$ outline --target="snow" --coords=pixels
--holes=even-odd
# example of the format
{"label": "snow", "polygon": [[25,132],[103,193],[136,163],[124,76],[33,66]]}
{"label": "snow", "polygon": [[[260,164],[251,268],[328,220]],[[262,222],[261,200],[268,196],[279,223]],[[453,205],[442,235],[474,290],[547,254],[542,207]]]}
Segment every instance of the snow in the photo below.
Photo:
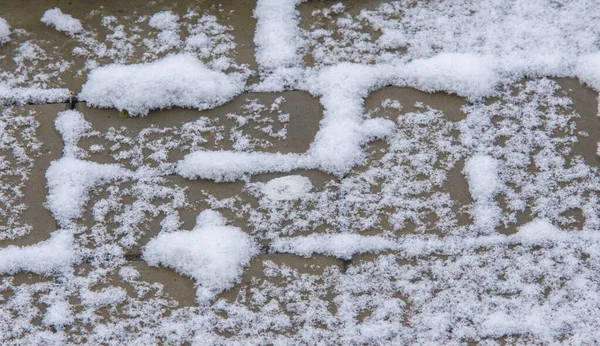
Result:
{"label": "snow", "polygon": [[56,327],[60,327],[72,324],[74,320],[72,311],[71,306],[67,300],[61,299],[55,299],[47,308],[46,313],[44,316],[43,323],[47,325],[51,325]]}
{"label": "snow", "polygon": [[[204,8],[191,6],[186,15],[164,4],[148,15],[111,14],[109,7],[92,11],[80,21],[52,9],[46,14],[69,19],[47,23],[72,36],[74,58],[60,56],[60,41],[45,43],[16,27],[11,34],[17,48],[5,52],[16,64],[14,72],[2,71],[0,99],[4,104],[65,102],[71,94],[60,87],[81,58],[88,59],[79,75],[92,69],[79,97],[95,107],[112,107],[134,116],[169,107],[214,108],[246,91],[280,93],[270,107],[250,98],[230,114],[219,108],[190,120],[170,118],[145,128],[149,119],[132,119],[98,132],[84,109],[59,112],[54,123],[64,142],[62,159],[52,162],[46,173],[49,191],[46,205],[62,228],[47,241],[25,247],[8,246],[0,250],[0,266],[9,274],[26,271],[53,277],[40,280],[7,276],[0,281],[0,339],[3,343],[108,344],[464,344],[469,342],[519,344],[598,344],[598,281],[600,228],[599,171],[590,156],[587,112],[582,114],[574,92],[546,76],[571,76],[596,89],[600,88],[598,45],[600,8],[591,0],[558,3],[548,0],[420,2],[385,2],[360,10],[361,4],[304,4],[298,0],[258,0],[254,14],[257,20],[255,39],[257,68],[239,63],[233,34],[239,12],[226,3]],[[0,238],[14,241],[34,230],[17,218],[27,206],[20,199],[43,145],[35,136],[39,119],[30,107],[6,107],[0,119]],[[279,105],[290,90],[309,93],[319,100],[324,110],[319,129],[307,152],[289,154],[277,153],[297,115],[282,114]],[[143,248],[143,257],[150,265],[167,267],[195,280],[197,307],[180,307],[171,286],[154,281],[141,262],[128,262],[128,256],[158,232]],[[448,93],[421,97],[427,101],[410,104],[390,86]],[[384,87],[389,94],[381,104],[374,104],[369,94]],[[253,181],[249,175],[274,172],[279,178]],[[190,217],[202,210],[192,231],[183,230]],[[79,24],[78,32],[58,28],[71,20]],[[458,116],[446,111],[464,101]],[[190,182],[185,179],[201,179],[239,183]],[[321,170],[303,177],[295,170]],[[72,266],[82,256],[86,266]],[[258,243],[269,251],[259,256]],[[89,22],[103,25],[98,32]]]}
{"label": "snow", "polygon": [[485,96],[491,95],[496,87],[500,84],[501,79],[495,68],[493,60],[480,55],[464,53],[441,53],[427,59],[416,59],[401,67],[406,75],[407,85],[421,90],[430,92],[437,91],[444,91],[464,96],[472,100],[478,100]]}
{"label": "snow", "polygon": [[10,34],[10,26],[6,20],[4,18],[0,17],[0,44],[4,43],[10,40],[9,36]]}
{"label": "snow", "polygon": [[484,233],[492,232],[499,222],[502,211],[494,200],[494,198],[503,188],[498,176],[499,165],[497,160],[488,155],[483,155],[479,154],[472,157],[467,160],[464,168],[469,185],[469,189],[472,197],[475,202],[473,214],[475,222],[475,226],[479,227]]}
{"label": "snow", "polygon": [[546,219],[537,219],[522,226],[516,235],[519,240],[525,244],[537,245],[548,242],[553,242],[553,240],[561,239],[568,240],[568,237]]}
{"label": "snow", "polygon": [[598,53],[589,54],[581,57],[578,62],[575,68],[577,75],[581,81],[589,85],[598,91],[600,91],[600,52],[596,52]]}
{"label": "snow", "polygon": [[354,255],[360,253],[376,253],[397,248],[397,243],[382,236],[364,236],[357,234],[313,234],[308,236],[289,238],[283,238],[275,240],[270,247],[272,251],[287,253],[291,253],[306,257],[309,257],[316,253],[335,257],[348,260]]}
{"label": "snow", "polygon": [[151,63],[135,64],[130,65],[114,64],[99,67],[90,72],[87,82],[83,85],[79,98],[92,106],[99,107],[114,107],[121,111],[127,111],[131,116],[142,115],[147,115],[150,110],[170,108],[174,106],[192,108],[202,110],[216,107],[228,101],[243,91],[244,87],[244,82],[238,74],[227,74],[209,69],[200,61],[190,55],[179,53]]}
{"label": "snow", "polygon": [[294,200],[300,198],[312,189],[312,184],[309,178],[298,175],[291,175],[273,179],[266,183],[262,188],[262,193],[268,198],[272,200]]}
{"label": "snow", "polygon": [[156,29],[163,30],[167,29],[170,30],[176,30],[179,26],[178,21],[180,17],[171,11],[162,11],[156,13],[149,18],[148,25],[151,27]]}
{"label": "snow", "polygon": [[55,127],[62,137],[64,143],[63,152],[63,156],[68,157],[79,158],[77,144],[80,138],[81,138],[85,135],[87,131],[91,130],[91,124],[84,119],[83,114],[75,110],[66,110],[68,111],[59,112],[55,120]]}
{"label": "snow", "polygon": [[41,242],[34,245],[20,247],[12,245],[0,249],[0,273],[5,274],[11,274],[20,271],[25,271],[41,275],[50,275],[67,270],[77,260],[77,256],[72,247],[73,239],[73,235],[71,231],[67,230],[61,230],[52,233],[50,239]]}
{"label": "snow", "polygon": [[89,198],[88,194],[93,188],[106,183],[120,179],[127,178],[132,176],[131,172],[116,164],[101,164],[89,161],[81,160],[70,157],[64,157],[51,163],[45,175],[47,181],[48,193],[46,201],[46,206],[52,213],[59,225],[66,226],[71,224],[72,220],[82,216],[84,211],[84,207]]}
{"label": "snow", "polygon": [[307,159],[299,155],[293,154],[266,153],[254,152],[250,153],[229,151],[198,151],[187,155],[177,163],[177,173],[183,177],[191,179],[208,179],[216,181],[232,181],[240,179],[247,174],[253,174],[273,172],[286,172],[306,166]]}
{"label": "snow", "polygon": [[302,236],[276,238],[271,244],[270,251],[278,253],[290,253],[306,257],[310,257],[315,254],[322,254],[348,260],[357,254],[366,253],[379,253],[387,251],[393,251],[409,258],[417,258],[434,254],[441,255],[450,255],[475,251],[490,247],[521,246],[565,246],[597,242],[600,237],[596,232],[580,232],[574,235],[561,230],[545,219],[536,219],[521,226],[516,234],[506,235],[495,234],[472,237],[459,236],[431,237],[405,236],[401,238],[396,238],[388,236],[368,236],[357,234],[338,233],[334,234],[313,234]]}
{"label": "snow", "polygon": [[193,278],[197,286],[197,300],[200,305],[206,303],[223,290],[230,288],[239,281],[243,273],[242,268],[248,265],[253,256],[257,254],[257,247],[253,240],[239,228],[225,225],[225,220],[215,212],[210,210],[200,213],[195,228],[190,231],[178,231],[160,234],[145,245],[142,258],[152,266],[163,265],[174,269],[179,273]]}
{"label": "snow", "polygon": [[84,29],[80,21],[68,14],[64,14],[59,8],[53,8],[45,11],[41,19],[41,21],[47,25],[53,27],[57,30],[65,33],[71,36],[80,32]]}
{"label": "snow", "polygon": [[46,89],[31,87],[13,87],[6,85],[0,84],[0,104],[5,105],[41,104],[48,103],[59,103],[68,101],[71,96],[71,92],[67,89],[62,88]]}
{"label": "snow", "polygon": [[298,26],[298,17],[296,7],[303,0],[265,0],[258,1],[254,12],[257,22],[254,40],[256,47],[256,59],[258,63],[262,68],[269,69],[284,68],[298,66],[301,62],[301,56],[297,53],[302,44],[300,37]]}

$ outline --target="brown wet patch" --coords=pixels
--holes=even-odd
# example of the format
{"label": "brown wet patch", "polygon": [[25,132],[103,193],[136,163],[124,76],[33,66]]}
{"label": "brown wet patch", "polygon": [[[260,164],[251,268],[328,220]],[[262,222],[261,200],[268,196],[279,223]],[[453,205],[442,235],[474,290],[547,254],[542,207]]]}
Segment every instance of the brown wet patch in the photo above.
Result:
{"label": "brown wet patch", "polygon": [[597,153],[597,144],[600,140],[600,117],[598,111],[598,100],[597,102],[598,93],[590,88],[582,85],[577,78],[560,78],[555,81],[560,85],[562,89],[573,102],[571,106],[581,117],[575,119],[577,127],[577,131],[587,132],[587,136],[578,135],[578,141],[573,146],[572,154],[582,156],[587,164],[600,169],[600,157]]}
{"label": "brown wet patch", "polygon": [[385,99],[398,100],[403,108],[399,111],[395,109],[383,109],[379,112],[385,116],[396,118],[400,114],[419,111],[423,111],[423,107],[416,105],[420,102],[424,106],[443,111],[448,120],[455,122],[465,119],[466,115],[461,111],[461,107],[468,103],[464,98],[454,95],[442,92],[428,93],[413,88],[405,87],[396,87],[388,86],[372,92],[365,101],[365,109],[370,110],[381,108],[381,104]]}
{"label": "brown wet patch", "polygon": [[62,156],[62,139],[59,134],[54,128],[54,120],[58,112],[65,110],[66,105],[62,104],[46,105],[14,107],[17,111],[15,115],[26,115],[33,111],[35,118],[39,123],[39,127],[36,131],[36,136],[43,144],[40,149],[40,155],[35,157],[33,167],[24,186],[22,201],[28,206],[21,216],[21,221],[32,226],[32,231],[24,237],[17,239],[0,241],[0,246],[15,245],[24,246],[34,244],[49,238],[50,233],[54,232],[58,227],[51,213],[44,206],[48,190],[47,191],[45,174],[47,169],[52,161],[58,159]]}

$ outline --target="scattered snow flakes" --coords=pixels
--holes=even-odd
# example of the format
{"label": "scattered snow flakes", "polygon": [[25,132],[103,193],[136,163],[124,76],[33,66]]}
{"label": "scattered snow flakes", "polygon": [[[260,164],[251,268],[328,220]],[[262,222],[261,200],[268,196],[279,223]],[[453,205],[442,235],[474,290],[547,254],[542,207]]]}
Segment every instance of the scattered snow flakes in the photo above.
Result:
{"label": "scattered snow flakes", "polygon": [[69,35],[69,36],[73,36],[83,30],[81,22],[77,19],[68,14],[64,14],[59,8],[54,8],[46,11],[40,20],[48,26],[53,26],[57,30],[65,33]]}
{"label": "scattered snow flakes", "polygon": [[174,106],[194,108],[201,110],[212,108],[225,103],[244,90],[244,80],[239,74],[232,74],[228,75],[222,72],[210,70],[201,62],[191,55],[181,54],[170,56],[152,63],[127,65],[115,64],[99,67],[90,72],[87,82],[83,86],[79,96],[81,100],[87,101],[89,105],[99,107],[112,107],[129,112],[130,115],[147,115],[149,110],[170,108]]}
{"label": "scattered snow flakes", "polygon": [[0,240],[17,238],[23,236],[32,230],[32,226],[20,218],[28,206],[23,199],[25,187],[30,177],[31,171],[34,166],[35,158],[41,154],[42,143],[36,138],[37,130],[40,125],[35,116],[35,112],[31,111],[26,115],[21,115],[11,107],[3,110],[0,115]]}
{"label": "scattered snow flakes", "polygon": [[0,249],[0,273],[5,274],[11,274],[20,271],[26,271],[41,275],[48,275],[68,269],[76,261],[77,257],[73,247],[73,235],[71,231],[67,230],[59,230],[51,234],[51,238],[47,240],[34,245],[21,247],[17,246],[10,246]]}
{"label": "scattered snow flakes", "polygon": [[8,23],[4,18],[0,17],[0,44],[4,43],[10,40],[9,36],[10,34],[10,27]]}
{"label": "scattered snow flakes", "polygon": [[249,264],[251,258],[258,253],[258,248],[252,239],[239,228],[225,225],[225,220],[216,212],[209,210],[202,212],[198,217],[196,227],[190,231],[163,232],[149,242],[144,248],[143,257],[151,266],[163,265],[175,269],[178,273],[191,277],[196,281],[197,289],[197,301],[201,304],[207,303],[217,294],[226,289],[230,288],[239,281],[243,273],[243,267]]}
{"label": "scattered snow flakes", "polygon": [[[167,51],[171,49],[180,47],[182,42],[179,35],[179,29],[180,25],[178,21],[180,17],[171,11],[162,11],[154,14],[150,19],[148,23],[150,27],[160,30],[157,37],[160,45],[154,48],[157,54]],[[146,40],[145,43],[152,45],[150,41]]]}
{"label": "scattered snow flakes", "polygon": [[309,178],[298,175],[287,176],[273,179],[263,185],[261,191],[266,197],[272,200],[292,200],[300,198],[312,189],[312,184]]}

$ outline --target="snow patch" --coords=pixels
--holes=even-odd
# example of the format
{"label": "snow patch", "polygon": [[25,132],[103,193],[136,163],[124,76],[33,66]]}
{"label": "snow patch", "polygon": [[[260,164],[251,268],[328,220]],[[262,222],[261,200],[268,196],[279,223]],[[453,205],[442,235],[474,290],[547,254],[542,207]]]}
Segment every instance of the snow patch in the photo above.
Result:
{"label": "snow patch", "polygon": [[551,243],[562,238],[566,240],[571,237],[564,233],[545,219],[536,219],[522,226],[516,234],[516,237],[524,244],[528,244],[535,245],[549,242]]}
{"label": "snow patch", "polygon": [[316,253],[335,257],[343,259],[350,259],[354,254],[361,253],[376,253],[387,250],[392,250],[398,247],[398,243],[381,236],[364,236],[357,234],[312,234],[312,235],[289,238],[280,238],[274,241],[271,245],[271,250],[276,252],[291,253],[306,257],[309,257]]}
{"label": "snow patch", "polygon": [[0,44],[4,43],[10,40],[9,36],[10,34],[10,26],[6,20],[4,18],[0,17]]}
{"label": "snow patch", "polygon": [[129,65],[113,64],[97,68],[91,71],[79,95],[81,100],[87,101],[89,105],[99,107],[115,107],[121,111],[126,110],[131,115],[146,115],[150,110],[170,108],[174,106],[192,108],[202,110],[216,107],[228,101],[243,91],[245,83],[239,74],[227,74],[209,69],[200,61],[191,55],[180,54],[170,56],[155,62]]}
{"label": "snow patch", "polygon": [[581,57],[578,62],[575,69],[578,77],[581,81],[593,87],[596,91],[600,91],[600,52],[596,52],[598,53],[589,54]]}
{"label": "snow patch", "polygon": [[73,249],[73,235],[71,231],[67,230],[62,230],[51,233],[51,239],[29,246],[22,247],[13,245],[0,249],[0,273],[5,274],[11,274],[20,271],[25,271],[41,275],[49,275],[66,270],[74,263],[77,257]]}
{"label": "snow patch", "polygon": [[161,30],[176,30],[179,26],[178,22],[179,16],[171,11],[163,11],[153,14],[149,21],[148,25],[153,28]]}
{"label": "snow patch", "polygon": [[297,13],[296,6],[304,0],[263,0],[257,2],[254,15],[257,19],[256,30],[254,40],[256,47],[256,60],[261,67],[269,69],[280,68],[293,67],[301,64],[302,57],[297,53],[302,44],[300,32],[298,26],[299,19]]}
{"label": "snow patch", "polygon": [[502,81],[499,75],[494,69],[493,60],[485,57],[474,54],[458,53],[441,53],[429,59],[415,59],[401,68],[404,70],[407,85],[427,92],[440,91],[444,91],[464,96],[471,100],[477,100],[492,93],[496,87]]}
{"label": "snow patch", "polygon": [[63,326],[72,324],[74,320],[73,313],[71,306],[67,299],[60,297],[54,297],[51,301],[46,310],[46,314],[44,316],[43,323],[47,325],[58,326]]}
{"label": "snow patch", "polygon": [[31,87],[12,87],[8,85],[0,83],[0,105],[14,105],[33,104],[56,103],[60,103],[68,101],[71,96],[71,92],[67,89],[62,88],[46,89]]}
{"label": "snow patch", "polygon": [[292,200],[300,198],[312,189],[312,184],[309,178],[298,175],[292,175],[273,179],[263,185],[262,192],[266,197],[272,200]]}
{"label": "snow patch", "polygon": [[199,151],[186,155],[183,159],[177,163],[177,173],[183,177],[191,179],[208,179],[218,181],[232,181],[240,179],[246,174],[253,174],[273,172],[288,172],[295,169],[307,167],[308,162],[305,157],[295,154],[264,153],[254,152],[248,153],[244,152],[224,151]]}
{"label": "snow patch", "polygon": [[239,281],[243,273],[243,267],[249,264],[252,257],[258,253],[258,247],[251,238],[239,228],[224,225],[224,219],[217,213],[213,211],[204,211],[199,216],[195,228],[190,231],[163,232],[149,242],[144,248],[143,257],[152,267],[162,265],[175,269],[178,273],[191,277],[196,281],[197,289],[197,300],[199,304],[204,304],[222,291],[230,288]]}
{"label": "snow patch", "polygon": [[52,26],[57,30],[65,33],[71,36],[78,33],[82,31],[83,29],[81,22],[77,19],[68,14],[64,14],[59,8],[54,8],[46,11],[40,20],[48,26]]}
{"label": "snow patch", "polygon": [[59,112],[55,120],[55,127],[62,137],[64,143],[63,152],[63,156],[68,157],[79,158],[79,148],[77,148],[77,144],[80,138],[84,136],[86,132],[91,130],[92,127],[90,123],[86,121],[81,113],[75,110],[65,110],[67,111]]}
{"label": "snow patch", "polygon": [[502,190],[502,184],[498,176],[498,161],[489,155],[483,155],[479,154],[472,157],[466,161],[464,170],[469,184],[469,189],[472,197],[475,203],[473,214],[475,225],[481,231],[487,233],[492,232],[499,223],[501,214],[501,209],[494,200],[495,195]]}
{"label": "snow patch", "polygon": [[47,180],[48,192],[46,203],[47,208],[51,211],[54,217],[61,226],[70,224],[72,220],[80,217],[83,213],[83,208],[88,200],[88,194],[91,189],[102,184],[122,178],[127,178],[132,176],[132,172],[116,164],[101,164],[93,162],[81,160],[70,157],[64,157],[51,163],[45,174]]}

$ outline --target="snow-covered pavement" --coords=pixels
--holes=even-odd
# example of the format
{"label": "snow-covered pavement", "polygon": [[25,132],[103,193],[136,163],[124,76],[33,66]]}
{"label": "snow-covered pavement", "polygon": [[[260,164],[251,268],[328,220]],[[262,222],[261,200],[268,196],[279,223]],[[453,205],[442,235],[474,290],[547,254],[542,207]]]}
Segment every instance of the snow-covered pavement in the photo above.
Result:
{"label": "snow-covered pavement", "polygon": [[600,344],[600,96],[600,7],[593,1],[507,0],[455,1],[311,1],[293,0],[146,2],[28,2],[7,0],[0,5],[0,344],[178,345],[401,344]]}

